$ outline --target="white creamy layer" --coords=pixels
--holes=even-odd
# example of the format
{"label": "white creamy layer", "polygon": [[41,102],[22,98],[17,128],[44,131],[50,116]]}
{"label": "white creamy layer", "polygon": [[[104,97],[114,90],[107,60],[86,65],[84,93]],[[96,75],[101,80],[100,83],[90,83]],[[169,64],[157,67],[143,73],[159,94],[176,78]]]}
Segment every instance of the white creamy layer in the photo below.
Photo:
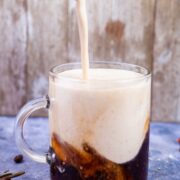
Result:
{"label": "white creamy layer", "polygon": [[[51,133],[56,133],[62,140],[67,142],[82,152],[82,144],[85,142],[95,149],[100,155],[116,163],[124,163],[133,159],[139,151],[142,145],[145,135],[146,120],[149,118],[150,110],[150,78],[127,83],[120,83],[124,80],[136,78],[143,75],[131,71],[110,69],[90,69],[89,74],[89,80],[83,83],[68,83],[68,79],[80,79],[81,75],[81,70],[70,70],[59,74],[59,79],[55,78],[54,80],[50,79],[50,87],[49,94],[51,99],[50,114],[50,125]],[[99,88],[99,84],[104,85],[103,89]],[[118,82],[113,80],[120,80],[118,85]],[[63,77],[67,78],[66,81]]]}

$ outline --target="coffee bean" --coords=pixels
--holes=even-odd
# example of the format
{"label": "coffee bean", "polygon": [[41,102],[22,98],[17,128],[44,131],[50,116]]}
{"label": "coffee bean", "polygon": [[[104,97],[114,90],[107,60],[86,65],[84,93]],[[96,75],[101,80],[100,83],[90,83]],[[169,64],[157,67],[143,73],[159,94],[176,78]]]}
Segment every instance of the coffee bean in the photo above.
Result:
{"label": "coffee bean", "polygon": [[23,161],[23,155],[20,154],[14,157],[14,162],[17,163],[22,163]]}

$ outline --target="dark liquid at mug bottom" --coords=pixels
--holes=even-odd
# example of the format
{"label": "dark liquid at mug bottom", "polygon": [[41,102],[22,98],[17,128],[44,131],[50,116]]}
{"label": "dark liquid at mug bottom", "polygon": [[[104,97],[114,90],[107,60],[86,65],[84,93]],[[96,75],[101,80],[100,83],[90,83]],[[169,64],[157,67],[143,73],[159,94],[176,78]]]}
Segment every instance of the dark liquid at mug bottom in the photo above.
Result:
{"label": "dark liquid at mug bottom", "polygon": [[[83,162],[83,169],[79,168],[80,167],[75,165],[79,163],[85,159],[82,159],[77,152],[68,154],[68,155],[72,155],[70,159],[74,159],[69,163],[65,163],[56,156],[54,163],[51,164],[50,169],[51,176],[51,180],[147,180],[148,168],[148,162],[149,140],[149,132],[148,132],[141,148],[137,156],[132,160],[126,163],[122,164],[116,164],[112,162],[110,162],[97,154],[94,150],[89,147],[85,147],[88,153],[92,155],[94,159],[91,158],[89,162],[87,164]],[[67,154],[65,150],[60,149],[55,151],[55,152],[63,154],[62,159],[65,154]],[[51,153],[54,152],[54,149],[50,148]],[[76,160],[76,158],[80,158],[81,159]],[[58,140],[58,145],[59,145],[59,141]],[[56,146],[57,144],[55,144],[55,148]],[[69,150],[68,148],[68,152],[70,152]]]}

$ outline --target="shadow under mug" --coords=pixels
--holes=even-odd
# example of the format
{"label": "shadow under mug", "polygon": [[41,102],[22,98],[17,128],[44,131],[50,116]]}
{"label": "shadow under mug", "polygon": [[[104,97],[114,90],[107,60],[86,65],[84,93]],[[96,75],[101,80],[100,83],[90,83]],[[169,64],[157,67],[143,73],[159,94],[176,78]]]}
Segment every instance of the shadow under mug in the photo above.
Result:
{"label": "shadow under mug", "polygon": [[[145,68],[135,65],[123,63],[107,62],[91,62],[89,68],[97,69],[127,70],[125,71],[141,74],[139,76],[126,79],[116,78],[112,79],[86,80],[76,79],[69,77],[60,73],[71,70],[81,69],[81,63],[71,63],[58,66],[51,69],[49,75],[49,95],[45,97],[34,100],[25,105],[18,114],[15,129],[16,143],[20,150],[26,155],[37,162],[50,164],[50,175],[52,180],[62,179],[63,180],[79,180],[83,179],[98,180],[105,179],[119,180],[123,179],[147,180],[148,164],[149,132],[150,114],[151,78],[150,72]],[[25,122],[32,113],[43,108],[49,109],[50,143],[50,147],[48,153],[44,154],[39,154],[32,150],[27,144],[24,138],[23,131],[23,127]]]}

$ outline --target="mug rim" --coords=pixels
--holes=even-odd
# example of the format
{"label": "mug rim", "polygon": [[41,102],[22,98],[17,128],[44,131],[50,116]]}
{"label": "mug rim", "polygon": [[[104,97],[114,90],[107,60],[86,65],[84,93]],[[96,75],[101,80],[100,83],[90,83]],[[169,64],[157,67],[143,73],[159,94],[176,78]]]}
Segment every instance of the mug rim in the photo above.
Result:
{"label": "mug rim", "polygon": [[[150,70],[142,66],[137,65],[128,63],[111,61],[110,62],[104,61],[91,61],[89,62],[90,68],[94,65],[99,65],[99,66],[103,65],[116,66],[116,68],[107,68],[110,69],[117,69],[128,70],[134,72],[136,72],[142,74],[142,76],[129,78],[128,79],[124,79],[106,80],[104,79],[100,80],[96,80],[102,82],[107,81],[108,83],[108,81],[116,83],[127,83],[132,82],[139,81],[150,78],[151,76],[152,75]],[[89,80],[70,78],[72,77],[59,76],[58,74],[65,71],[70,70],[77,69],[81,69],[81,62],[73,62],[69,63],[66,63],[58,65],[53,66],[50,70],[49,72],[49,76],[53,78],[59,79],[61,80],[70,81],[74,83],[84,83],[89,81]],[[145,73],[135,71],[135,69],[139,69]],[[105,69],[102,67],[97,67],[100,69]],[[127,69],[130,68],[132,69]],[[68,69],[69,68],[71,69]],[[59,71],[60,70],[62,71]]]}

